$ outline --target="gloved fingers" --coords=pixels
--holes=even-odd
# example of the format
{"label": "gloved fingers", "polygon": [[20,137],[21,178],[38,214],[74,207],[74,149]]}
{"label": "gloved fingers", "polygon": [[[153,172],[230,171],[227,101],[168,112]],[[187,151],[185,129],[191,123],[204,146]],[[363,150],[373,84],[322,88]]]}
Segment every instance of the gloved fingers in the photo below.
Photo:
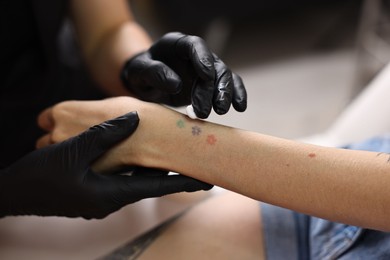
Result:
{"label": "gloved fingers", "polygon": [[152,168],[140,167],[136,167],[133,171],[132,176],[146,176],[150,177],[155,176],[164,176],[168,174],[169,172],[165,170],[163,170]]}
{"label": "gloved fingers", "polygon": [[180,77],[170,68],[165,64],[159,61],[150,61],[147,67],[142,71],[142,76],[146,85],[154,87],[167,92],[171,94],[175,94],[181,91],[182,87],[182,82]]}
{"label": "gloved fingers", "polygon": [[36,142],[36,147],[37,149],[45,147],[49,145],[53,144],[51,134],[47,134],[39,138]]}
{"label": "gloved fingers", "polygon": [[179,56],[190,61],[194,69],[199,77],[205,81],[215,81],[215,75],[214,58],[212,53],[206,45],[205,41],[201,38],[197,36],[185,35],[187,36],[182,37],[178,40],[176,45]]}
{"label": "gloved fingers", "polygon": [[148,198],[159,197],[170,194],[180,192],[193,192],[201,190],[209,190],[214,186],[186,176],[178,175],[163,175],[161,176],[111,176],[117,178],[117,182],[121,190],[121,194],[125,197],[121,200],[125,203],[134,202],[134,198],[138,198],[138,200]]}
{"label": "gloved fingers", "polygon": [[169,171],[152,168],[143,167],[137,166],[125,166],[121,168],[114,172],[111,172],[111,174],[124,175],[139,176],[149,176],[147,177],[154,176],[159,176],[166,175],[170,172]]}
{"label": "gloved fingers", "polygon": [[131,135],[136,129],[139,123],[139,118],[137,112],[131,112],[121,116],[104,122],[98,125],[93,126],[88,130],[77,136],[68,140],[77,143],[75,155],[76,153],[79,156],[84,156],[86,165],[87,164],[94,160],[115,144]]}
{"label": "gloved fingers", "polygon": [[204,119],[208,117],[211,111],[213,106],[214,86],[214,82],[209,81],[205,81],[200,78],[198,78],[194,81],[194,85],[192,88],[192,93],[191,97],[192,101],[192,105],[194,109],[194,111],[197,117],[200,118]]}
{"label": "gloved fingers", "polygon": [[179,76],[170,68],[165,64],[159,61],[153,60],[148,52],[144,52],[128,60],[125,65],[122,71],[121,78],[126,87],[133,91],[137,94],[137,89],[133,89],[141,86],[147,86],[161,89],[162,91],[166,91],[170,93],[178,93],[181,89],[181,80]]}
{"label": "gloved fingers", "polygon": [[214,90],[213,103],[213,107],[216,113],[220,115],[227,113],[229,109],[232,102],[234,84],[232,74],[229,68],[218,58],[216,58],[215,66],[216,70],[217,79],[216,80],[216,86]]}
{"label": "gloved fingers", "polygon": [[39,114],[38,118],[37,119],[38,126],[44,130],[49,131],[53,130],[55,123],[53,117],[52,111],[52,107],[48,107],[50,108],[47,108]]}
{"label": "gloved fingers", "polygon": [[243,112],[246,110],[247,106],[247,93],[243,82],[241,78],[241,77],[234,73],[232,73],[234,83],[233,92],[233,96],[232,103],[234,108],[239,112]]}

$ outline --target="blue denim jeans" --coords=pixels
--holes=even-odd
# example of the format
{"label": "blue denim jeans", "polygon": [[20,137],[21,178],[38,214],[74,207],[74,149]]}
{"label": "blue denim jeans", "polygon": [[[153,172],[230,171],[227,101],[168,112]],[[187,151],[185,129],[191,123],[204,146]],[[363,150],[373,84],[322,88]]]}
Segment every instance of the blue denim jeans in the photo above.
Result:
{"label": "blue denim jeans", "polygon": [[[313,259],[339,259],[343,260],[370,259],[390,259],[390,233],[376,231],[334,222],[294,212],[289,210],[266,204],[261,203],[263,225],[264,227],[263,232],[265,243],[265,250],[267,259],[273,260],[296,259],[300,260]],[[360,143],[353,144],[343,147],[344,149],[364,150],[390,153],[390,135],[376,137]]]}

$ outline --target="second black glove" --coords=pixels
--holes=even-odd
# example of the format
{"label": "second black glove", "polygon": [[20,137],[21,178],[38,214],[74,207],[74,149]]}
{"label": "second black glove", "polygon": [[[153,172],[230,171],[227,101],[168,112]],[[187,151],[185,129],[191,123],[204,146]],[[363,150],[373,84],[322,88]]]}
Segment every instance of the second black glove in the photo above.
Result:
{"label": "second black glove", "polygon": [[231,104],[237,111],[242,112],[246,110],[247,102],[247,94],[242,79],[228,68],[225,63],[209,50],[204,40],[196,36],[186,35],[176,32],[165,34],[160,40],[159,40],[147,51],[137,55],[127,61],[122,71],[121,78],[126,87],[133,93],[141,99],[147,101],[163,103],[174,106],[180,106],[192,104],[197,117],[202,118],[207,118],[213,107],[216,114],[224,114],[228,112]]}

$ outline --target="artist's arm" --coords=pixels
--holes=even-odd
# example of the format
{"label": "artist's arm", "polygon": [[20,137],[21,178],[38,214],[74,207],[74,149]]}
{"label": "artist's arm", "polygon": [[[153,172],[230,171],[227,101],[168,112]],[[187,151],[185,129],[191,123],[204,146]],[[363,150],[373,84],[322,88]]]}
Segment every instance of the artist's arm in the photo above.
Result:
{"label": "artist's arm", "polygon": [[100,0],[86,0],[80,1],[74,0],[70,2],[70,10],[72,18],[83,55],[92,75],[97,81],[109,94],[116,95],[126,95],[130,93],[124,88],[119,76],[122,68],[127,59],[149,48],[151,44],[151,40],[142,27],[137,24],[132,15],[127,1],[123,0],[110,1]]}
{"label": "artist's arm", "polygon": [[85,0],[81,1],[73,0],[70,5],[70,12],[79,41],[83,55],[91,73],[99,84],[111,95],[133,95],[143,100],[175,106],[192,105],[196,114],[200,118],[207,118],[213,108],[218,115],[227,113],[231,105],[239,112],[246,110],[247,97],[244,85],[240,77],[229,69],[207,46],[204,40],[196,36],[187,35],[177,32],[168,33],[152,44],[148,34],[136,22],[131,14],[130,5],[124,0],[109,1],[101,0]]}
{"label": "artist's arm", "polygon": [[[98,162],[97,166],[101,169],[111,164],[138,164],[142,166],[164,168],[208,182],[262,201],[312,215],[336,221],[382,230],[390,230],[389,216],[390,206],[390,196],[388,186],[390,182],[390,166],[388,154],[320,147],[223,126],[197,120],[190,120],[185,116],[172,110],[153,104],[141,102],[130,98],[122,98],[100,101],[63,103],[49,112],[56,118],[60,112],[52,113],[59,108],[73,120],[82,114],[72,114],[72,110],[93,112],[100,110],[101,115],[114,116],[115,106],[118,114],[137,109],[140,117],[140,124],[133,136],[122,143]],[[40,117],[41,125],[49,125],[46,119],[48,115]],[[69,124],[63,128],[65,133]],[[44,144],[44,138],[40,143]]]}

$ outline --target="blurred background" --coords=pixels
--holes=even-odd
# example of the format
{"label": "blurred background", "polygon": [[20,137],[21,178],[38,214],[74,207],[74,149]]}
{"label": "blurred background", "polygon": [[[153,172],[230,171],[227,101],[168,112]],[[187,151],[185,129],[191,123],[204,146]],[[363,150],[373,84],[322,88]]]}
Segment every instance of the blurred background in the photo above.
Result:
{"label": "blurred background", "polygon": [[237,1],[207,0],[191,1],[187,0],[131,0],[138,21],[148,29],[155,40],[168,31],[178,31],[203,37],[213,51],[225,61],[229,67],[241,75],[247,88],[249,97],[248,110],[242,115],[232,110],[225,116],[212,115],[209,120],[246,129],[288,138],[298,138],[320,132],[327,128],[339,113],[351,100],[390,59],[389,36],[390,24],[388,15],[389,1],[377,0],[300,0],[293,1],[275,0],[254,1],[246,0]]}
{"label": "blurred background", "polygon": [[[168,31],[178,31],[203,37],[213,51],[219,55],[231,69],[241,75],[247,88],[249,98],[247,111],[241,115],[232,109],[226,116],[211,115],[208,120],[245,129],[287,138],[300,138],[323,132],[334,120],[348,103],[355,97],[390,59],[390,41],[389,0],[282,0],[242,1],[204,0],[193,1],[185,0],[130,0],[136,18],[156,40]],[[181,195],[181,200],[159,199],[149,199],[126,207],[103,220],[86,221],[81,219],[20,217],[2,219],[0,227],[0,259],[95,259],[110,252],[151,228],[157,223],[188,207],[193,201]]]}

